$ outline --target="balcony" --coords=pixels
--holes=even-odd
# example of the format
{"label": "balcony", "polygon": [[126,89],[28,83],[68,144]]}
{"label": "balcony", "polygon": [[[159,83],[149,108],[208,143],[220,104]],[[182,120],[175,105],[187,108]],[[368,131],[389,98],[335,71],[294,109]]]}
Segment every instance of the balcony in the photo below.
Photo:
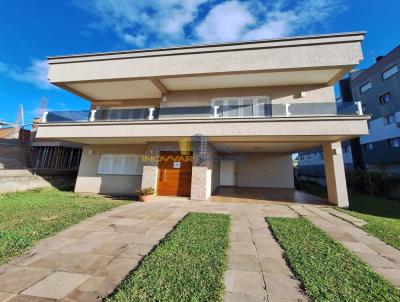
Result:
{"label": "balcony", "polygon": [[150,121],[154,122],[158,120],[205,120],[209,119],[213,120],[220,119],[264,119],[306,117],[328,117],[341,116],[362,115],[361,103],[346,102],[336,103],[331,102],[311,103],[298,103],[273,104],[253,103],[234,105],[228,105],[218,104],[211,106],[183,107],[171,107],[127,109],[82,110],[78,111],[61,111],[45,112],[42,118],[42,123],[52,124],[57,123],[66,123],[121,122]]}

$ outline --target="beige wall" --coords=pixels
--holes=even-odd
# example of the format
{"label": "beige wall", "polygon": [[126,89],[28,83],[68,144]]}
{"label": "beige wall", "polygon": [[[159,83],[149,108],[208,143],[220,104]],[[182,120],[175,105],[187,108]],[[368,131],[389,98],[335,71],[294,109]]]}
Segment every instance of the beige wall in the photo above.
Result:
{"label": "beige wall", "polygon": [[[141,186],[142,176],[108,175],[98,175],[97,172],[98,165],[101,154],[144,154],[146,147],[145,145],[85,145],[83,149],[82,157],[75,188],[75,192],[80,192],[110,194],[135,194],[135,190]],[[91,150],[91,154],[89,154],[89,150]]]}
{"label": "beige wall", "polygon": [[237,186],[250,187],[285,188],[294,188],[294,183],[292,159],[290,154],[255,153],[244,153],[239,155],[243,158],[237,162],[236,169],[236,180]]}
{"label": "beige wall", "polygon": [[[335,98],[333,86],[319,85],[294,85],[292,86],[269,86],[261,87],[241,88],[219,89],[196,90],[182,91],[175,91],[167,93],[167,102],[160,102],[160,107],[171,107],[194,106],[209,106],[212,98],[221,97],[255,96],[268,96],[273,104],[300,102],[304,103],[321,102],[334,102]],[[300,97],[301,91],[306,93],[305,97]]]}
{"label": "beige wall", "polygon": [[[261,96],[268,96],[272,104],[292,103],[335,102],[335,97],[333,87],[319,84],[312,85],[271,86],[242,88],[216,89],[177,91],[168,92],[165,103],[158,99],[131,100],[111,101],[99,101],[92,105],[92,109],[99,105],[103,109],[110,108],[125,107],[174,107],[197,106],[210,106],[211,99],[219,97]],[[300,94],[305,91],[305,96],[301,98]]]}

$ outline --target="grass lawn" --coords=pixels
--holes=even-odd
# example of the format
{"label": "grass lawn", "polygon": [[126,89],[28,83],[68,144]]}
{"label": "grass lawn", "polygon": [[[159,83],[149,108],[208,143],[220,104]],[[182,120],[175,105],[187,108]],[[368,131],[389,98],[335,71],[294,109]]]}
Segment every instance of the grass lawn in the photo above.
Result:
{"label": "grass lawn", "polygon": [[230,216],[221,214],[189,213],[176,227],[143,261],[137,269],[133,271],[112,296],[106,302],[148,301],[222,301],[224,289],[223,278],[224,274],[227,269],[227,251],[229,243]]}
{"label": "grass lawn", "polygon": [[350,197],[350,206],[348,210],[338,209],[358,218],[362,219],[368,222],[362,229],[392,246],[400,250],[400,201],[382,198],[374,196],[369,196],[352,194]]}
{"label": "grass lawn", "polygon": [[[338,210],[342,211],[368,222],[368,224],[362,227],[362,229],[392,246],[400,250],[400,201],[374,196],[350,193],[349,195],[350,205],[348,210],[338,208]],[[311,182],[304,182],[304,190],[308,193],[322,197],[326,197],[326,188]]]}
{"label": "grass lawn", "polygon": [[348,250],[340,244],[334,241],[325,233],[316,227],[310,222],[304,218],[293,219],[287,218],[267,218],[273,233],[285,250],[287,259],[291,266],[297,278],[302,281],[307,293],[313,301],[348,301],[361,302],[396,301],[400,301],[400,292],[387,281],[376,273],[366,264],[356,257]]}
{"label": "grass lawn", "polygon": [[117,206],[124,204],[125,202],[106,199],[101,197],[91,197],[69,192],[65,192],[54,189],[43,189],[21,192],[0,194],[0,264],[4,264],[12,258],[21,254],[40,240],[50,236],[71,225],[75,224],[84,219]]}

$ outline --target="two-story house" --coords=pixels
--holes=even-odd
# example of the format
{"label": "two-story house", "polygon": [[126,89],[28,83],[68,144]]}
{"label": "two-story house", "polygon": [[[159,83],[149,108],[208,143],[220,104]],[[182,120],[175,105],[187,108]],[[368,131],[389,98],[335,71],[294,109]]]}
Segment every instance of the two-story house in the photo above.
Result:
{"label": "two-story house", "polygon": [[348,201],[340,141],[368,134],[367,116],[363,116],[360,107],[355,106],[351,113],[341,115],[337,113],[333,84],[362,60],[361,42],[365,36],[363,32],[348,33],[233,43],[62,56],[49,58],[49,81],[58,86],[91,102],[91,110],[71,112],[47,112],[38,128],[37,138],[63,140],[84,145],[75,191],[114,194],[133,194],[138,187],[154,187],[159,196],[185,196],[195,200],[207,200],[221,187],[241,188],[250,193],[259,188],[266,190],[275,188],[294,190],[294,180],[291,154],[299,151],[323,146],[329,201],[346,208]]}

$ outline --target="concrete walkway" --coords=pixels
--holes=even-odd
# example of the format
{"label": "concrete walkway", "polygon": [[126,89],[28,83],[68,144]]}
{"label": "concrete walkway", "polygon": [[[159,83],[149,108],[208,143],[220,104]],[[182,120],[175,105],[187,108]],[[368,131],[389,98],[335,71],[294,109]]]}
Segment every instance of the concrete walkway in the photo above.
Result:
{"label": "concrete walkway", "polygon": [[378,240],[366,234],[355,226],[312,205],[262,205],[230,203],[196,202],[173,198],[156,200],[148,203],[134,203],[114,209],[91,218],[39,243],[36,247],[6,265],[0,267],[0,301],[22,302],[29,301],[37,302],[60,301],[67,302],[86,301],[98,301],[110,294],[150,250],[189,212],[227,213],[231,215],[232,225],[230,236],[229,269],[225,275],[225,301],[308,301],[283,258],[283,251],[269,231],[264,217],[297,217],[302,214],[337,239],[397,285],[399,269],[400,252],[392,249]]}

